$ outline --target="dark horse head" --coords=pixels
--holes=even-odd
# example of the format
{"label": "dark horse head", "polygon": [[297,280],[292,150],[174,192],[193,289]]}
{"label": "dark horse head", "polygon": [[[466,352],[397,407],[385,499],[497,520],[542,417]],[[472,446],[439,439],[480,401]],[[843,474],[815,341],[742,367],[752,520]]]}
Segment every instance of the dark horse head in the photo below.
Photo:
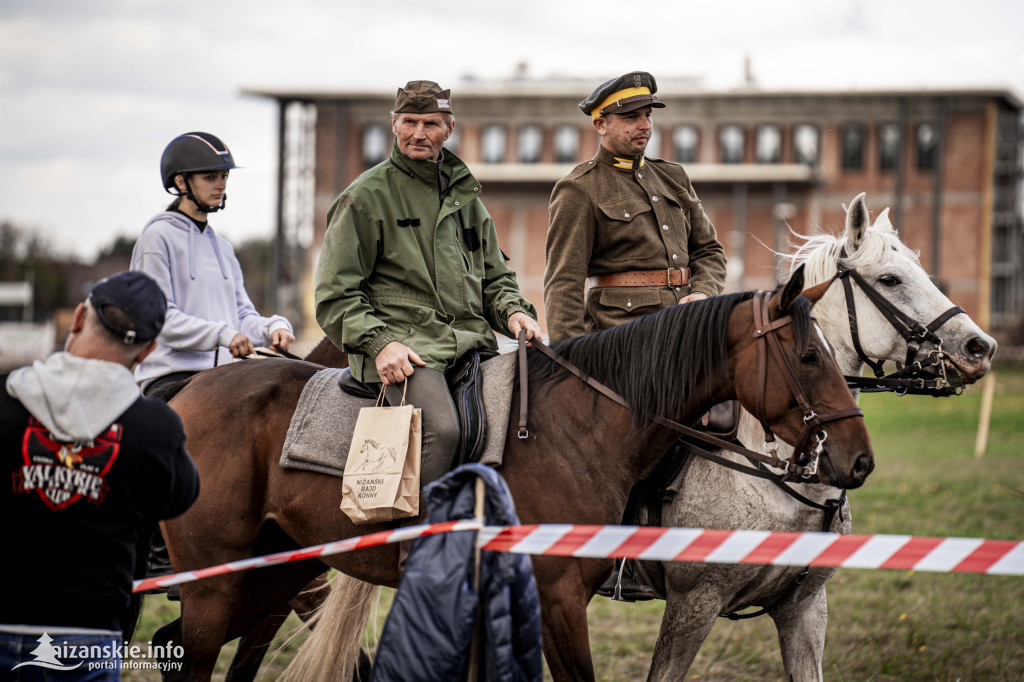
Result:
{"label": "dark horse head", "polygon": [[[678,305],[614,328],[556,343],[552,347],[561,355],[623,396],[633,410],[634,423],[640,428],[659,416],[690,424],[714,403],[736,397],[751,414],[761,413],[774,432],[785,442],[795,447],[805,429],[805,416],[777,361],[767,352],[764,386],[758,380],[758,355],[752,300],[755,292],[744,292]],[[790,315],[792,321],[776,331],[794,378],[816,414],[827,414],[857,407],[837,364],[811,316],[813,301],[801,295],[803,280],[801,271],[770,298],[769,319],[774,321]],[[818,476],[823,483],[846,488],[860,487],[873,467],[873,455],[863,418],[857,415],[825,424],[827,435]],[[559,380],[568,375],[556,365],[537,359],[530,369],[533,381]]]}

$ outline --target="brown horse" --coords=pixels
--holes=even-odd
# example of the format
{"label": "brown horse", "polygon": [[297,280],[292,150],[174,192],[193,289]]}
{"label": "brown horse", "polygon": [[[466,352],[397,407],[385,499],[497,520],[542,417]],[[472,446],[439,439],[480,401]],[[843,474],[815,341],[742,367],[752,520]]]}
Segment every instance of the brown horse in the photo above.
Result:
{"label": "brown horse", "polygon": [[[555,351],[626,398],[632,411],[602,397],[538,353],[529,353],[530,438],[521,441],[511,420],[501,472],[510,487],[522,523],[618,524],[632,486],[677,437],[674,431],[652,423],[658,417],[689,423],[714,403],[733,398],[762,415],[782,440],[795,445],[804,433],[804,416],[778,362],[769,356],[761,387],[758,381],[758,343],[749,291],[677,306],[623,326],[556,344]],[[341,478],[279,468],[278,461],[291,416],[304,385],[320,367],[304,362],[268,360],[257,363],[236,363],[199,374],[170,403],[182,417],[204,488],[192,510],[164,525],[172,560],[177,570],[191,570],[252,556],[290,544],[311,545],[381,530],[389,526],[354,526],[339,509]],[[261,622],[324,570],[324,563],[308,561],[224,576],[181,585],[182,618],[155,635],[154,644],[172,639],[186,648],[184,677],[209,678],[222,643]],[[593,679],[585,606],[613,567],[610,560],[536,557],[532,563],[541,597],[545,656],[555,679]],[[818,415],[855,408],[853,397],[810,317],[810,302],[801,296],[802,277],[795,275],[785,289],[771,300],[770,319],[791,318],[775,331],[795,380]],[[862,417],[851,417],[829,423],[819,476],[824,482],[849,488],[861,485],[873,466],[873,455]],[[398,585],[398,547],[390,545],[324,558],[324,562],[353,577],[378,585]]]}

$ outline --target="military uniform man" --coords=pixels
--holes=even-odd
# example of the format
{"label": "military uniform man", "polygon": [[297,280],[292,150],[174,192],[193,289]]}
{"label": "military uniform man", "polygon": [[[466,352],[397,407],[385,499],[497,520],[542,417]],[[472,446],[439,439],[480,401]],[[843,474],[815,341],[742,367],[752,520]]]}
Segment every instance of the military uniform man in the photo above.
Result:
{"label": "military uniform man", "polygon": [[724,286],[726,272],[724,251],[682,165],[644,156],[653,129],[652,110],[666,106],[656,98],[656,80],[647,72],[632,72],[604,83],[578,105],[584,114],[590,116],[602,142],[595,158],[581,164],[556,184],[550,200],[550,219],[547,237],[544,301],[548,335],[554,341],[611,327],[675,304],[719,294]]}
{"label": "military uniform man", "polygon": [[[589,117],[602,140],[595,158],[581,164],[556,184],[551,197],[544,286],[544,300],[548,334],[553,341],[612,327],[677,304],[720,294],[727,274],[725,253],[684,169],[678,164],[644,156],[653,129],[652,110],[666,106],[656,98],[656,80],[647,72],[632,72],[602,84],[578,106]],[[656,595],[650,587],[634,582],[632,562],[621,563],[598,593],[627,601],[650,599]]]}

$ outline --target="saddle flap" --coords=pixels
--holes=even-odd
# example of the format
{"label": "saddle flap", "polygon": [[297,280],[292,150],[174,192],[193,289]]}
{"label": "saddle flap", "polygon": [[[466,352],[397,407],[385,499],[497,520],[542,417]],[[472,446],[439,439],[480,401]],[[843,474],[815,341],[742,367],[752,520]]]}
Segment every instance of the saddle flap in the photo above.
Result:
{"label": "saddle flap", "polygon": [[350,368],[346,368],[340,371],[337,382],[340,389],[344,392],[355,397],[377,400],[379,396],[379,389],[372,385],[366,384],[357,380],[351,376]]}
{"label": "saddle flap", "polygon": [[460,425],[459,444],[453,466],[479,461],[487,443],[487,421],[482,394],[482,383],[480,368],[482,362],[498,355],[497,351],[483,350],[465,353],[446,374],[446,378],[458,416]]}

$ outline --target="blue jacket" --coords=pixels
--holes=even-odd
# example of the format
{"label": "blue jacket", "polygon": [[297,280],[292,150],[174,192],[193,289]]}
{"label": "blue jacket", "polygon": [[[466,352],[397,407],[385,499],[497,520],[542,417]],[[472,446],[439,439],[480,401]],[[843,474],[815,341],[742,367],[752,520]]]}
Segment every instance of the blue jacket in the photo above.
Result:
{"label": "blue jacket", "polygon": [[[467,679],[470,649],[478,604],[482,602],[485,632],[483,643],[483,673],[480,679],[489,682],[541,681],[542,661],[539,599],[528,555],[482,551],[479,595],[473,588],[475,532],[452,532],[415,540],[378,647],[372,678],[373,682],[450,681]],[[519,525],[509,490],[500,475],[491,468],[477,464],[465,464],[423,489],[431,523],[473,518],[475,480],[479,476],[486,482],[485,525]]]}

